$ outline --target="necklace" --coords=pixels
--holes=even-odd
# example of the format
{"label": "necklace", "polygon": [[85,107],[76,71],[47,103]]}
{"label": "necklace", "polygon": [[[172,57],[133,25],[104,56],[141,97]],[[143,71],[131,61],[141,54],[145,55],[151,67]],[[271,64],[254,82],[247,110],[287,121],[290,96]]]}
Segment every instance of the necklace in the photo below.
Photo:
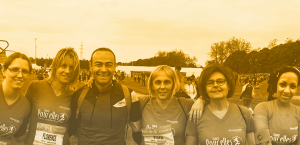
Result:
{"label": "necklace", "polygon": [[55,90],[52,85],[53,84],[49,84],[51,85],[51,87],[55,93],[55,94],[60,95],[67,90],[67,86],[65,90],[60,93],[55,91]]}

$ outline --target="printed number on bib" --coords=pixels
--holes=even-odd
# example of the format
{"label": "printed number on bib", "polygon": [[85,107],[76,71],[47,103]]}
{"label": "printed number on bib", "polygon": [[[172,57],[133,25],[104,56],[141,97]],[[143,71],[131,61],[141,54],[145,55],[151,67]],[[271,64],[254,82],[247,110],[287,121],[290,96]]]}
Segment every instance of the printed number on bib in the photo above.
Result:
{"label": "printed number on bib", "polygon": [[66,128],[64,127],[52,125],[42,123],[38,123],[37,126],[36,133],[33,145],[61,145],[63,144],[63,140],[64,134],[66,130]]}
{"label": "printed number on bib", "polygon": [[172,131],[172,129],[171,125],[169,125],[158,127],[156,125],[152,125],[152,127],[147,126],[146,128],[142,129],[142,133],[144,138],[145,145],[174,145],[174,139]]}

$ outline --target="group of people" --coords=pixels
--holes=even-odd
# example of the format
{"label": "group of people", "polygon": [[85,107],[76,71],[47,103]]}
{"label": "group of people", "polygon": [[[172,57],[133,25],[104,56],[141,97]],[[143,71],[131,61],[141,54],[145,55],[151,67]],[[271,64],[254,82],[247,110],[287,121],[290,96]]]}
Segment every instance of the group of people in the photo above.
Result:
{"label": "group of people", "polygon": [[134,77],[134,81],[140,83],[141,81],[142,85],[143,86],[145,87],[146,85],[146,81],[148,78],[147,74],[144,72],[140,73],[135,73],[133,77]]}
{"label": "group of people", "polygon": [[84,82],[84,83],[89,81],[91,76],[91,72],[85,69],[81,70],[80,72],[78,80],[79,78],[79,82]]}
{"label": "group of people", "polygon": [[90,67],[93,78],[91,86],[85,86],[74,91],[79,75],[79,57],[73,48],[63,48],[57,54],[51,66],[51,74],[48,79],[33,81],[28,87],[24,97],[20,92],[21,88],[28,79],[32,71],[32,66],[27,56],[18,52],[11,55],[5,60],[2,71],[4,79],[0,86],[0,144],[11,145],[22,141],[29,145],[53,144],[58,145],[69,144],[69,139],[72,135],[78,138],[78,145],[125,145],[127,123],[132,128],[134,141],[138,144],[147,145],[158,145],[162,144],[177,145],[198,145],[252,145],[257,144],[261,145],[280,144],[285,145],[300,144],[299,134],[300,112],[299,107],[289,102],[296,92],[300,81],[300,70],[295,67],[283,67],[278,72],[276,82],[277,99],[267,102],[262,102],[256,106],[253,115],[248,108],[228,102],[228,98],[232,97],[235,91],[236,80],[231,70],[221,65],[210,65],[205,67],[196,83],[201,97],[197,99],[188,99],[180,96],[180,92],[184,91],[182,85],[182,77],[177,71],[166,65],[161,65],[151,72],[147,86],[150,95],[144,96],[139,96],[133,91],[113,80],[113,76],[116,69],[116,56],[110,48],[98,48],[91,55]]}

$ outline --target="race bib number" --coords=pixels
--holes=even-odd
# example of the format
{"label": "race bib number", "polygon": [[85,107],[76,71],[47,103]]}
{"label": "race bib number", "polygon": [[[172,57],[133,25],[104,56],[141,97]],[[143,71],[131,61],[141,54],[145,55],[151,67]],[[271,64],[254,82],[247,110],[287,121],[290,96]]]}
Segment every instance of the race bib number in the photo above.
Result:
{"label": "race bib number", "polygon": [[142,129],[142,133],[144,137],[144,139],[145,145],[174,145],[174,139],[172,131],[172,129],[171,125],[162,126],[158,128],[157,127],[153,125],[152,127],[147,126],[146,128]]}
{"label": "race bib number", "polygon": [[66,128],[64,127],[52,125],[42,123],[38,123],[37,126],[36,133],[33,145],[61,145],[63,144],[63,140],[64,134],[66,130]]}

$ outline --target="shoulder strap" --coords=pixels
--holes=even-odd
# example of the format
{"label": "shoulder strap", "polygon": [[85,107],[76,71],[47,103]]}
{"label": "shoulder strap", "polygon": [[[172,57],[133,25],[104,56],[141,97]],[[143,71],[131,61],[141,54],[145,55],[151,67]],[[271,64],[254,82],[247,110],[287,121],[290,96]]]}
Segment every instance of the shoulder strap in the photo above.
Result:
{"label": "shoulder strap", "polygon": [[189,111],[189,108],[187,107],[184,108],[182,104],[182,101],[185,101],[184,98],[178,98],[178,101],[180,105],[183,110],[186,117],[188,120],[188,115],[187,115]]}
{"label": "shoulder strap", "polygon": [[76,120],[78,117],[79,111],[82,103],[85,97],[89,90],[89,87],[85,87],[81,93],[79,98],[78,101],[76,113]]}
{"label": "shoulder strap", "polygon": [[122,89],[124,94],[125,99],[128,111],[128,115],[127,119],[129,119],[129,115],[131,106],[131,96],[128,88],[124,85],[122,85]]}
{"label": "shoulder strap", "polygon": [[242,111],[239,105],[236,106],[239,108],[239,109],[241,113],[246,125],[247,125],[247,122],[243,112]]}
{"label": "shoulder strap", "polygon": [[129,129],[128,125],[129,127],[128,122],[129,124],[129,117],[132,100],[131,102],[131,96],[129,90],[125,85],[121,85],[122,87],[123,92],[124,94],[125,100],[127,107],[128,111],[127,116],[126,127],[125,132],[126,130],[125,134],[125,138],[127,139],[128,127]]}
{"label": "shoulder strap", "polygon": [[[142,112],[143,110],[149,101],[150,101],[151,97],[150,96],[146,96],[145,98],[145,102],[144,99],[143,102],[141,102],[141,107],[142,105],[141,110]],[[141,101],[142,101],[141,99],[140,102]]]}

